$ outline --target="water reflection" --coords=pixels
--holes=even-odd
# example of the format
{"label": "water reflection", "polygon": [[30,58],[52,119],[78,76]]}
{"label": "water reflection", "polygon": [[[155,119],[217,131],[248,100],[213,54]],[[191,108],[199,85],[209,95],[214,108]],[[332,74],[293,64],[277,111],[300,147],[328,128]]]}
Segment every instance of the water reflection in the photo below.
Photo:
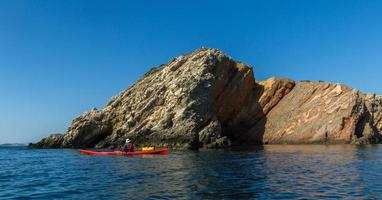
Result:
{"label": "water reflection", "polygon": [[273,191],[267,194],[267,197],[276,197],[291,198],[303,196],[305,198],[339,198],[352,196],[353,197],[370,197],[364,189],[368,187],[362,179],[363,175],[369,173],[357,168],[365,156],[372,156],[380,162],[379,158],[372,155],[375,149],[370,146],[366,148],[357,146],[347,145],[333,145],[329,146],[321,145],[296,145],[292,146],[265,146],[265,152],[267,160],[265,169],[268,177],[265,189]]}
{"label": "water reflection", "polygon": [[305,198],[309,199],[324,198],[342,198],[346,197],[366,199],[373,199],[382,194],[382,182],[379,177],[382,162],[380,156],[382,152],[382,145],[368,146],[336,145],[327,146],[323,145],[267,145],[248,149],[217,150],[196,152],[180,151],[171,152],[168,156],[84,156],[73,150],[36,150],[0,148],[0,198],[20,198],[24,197],[41,198],[59,198],[92,199],[96,198],[129,199],[161,198],[174,199],[183,198],[192,199],[237,198],[244,199],[255,198],[259,199],[278,198],[286,199],[293,198]]}

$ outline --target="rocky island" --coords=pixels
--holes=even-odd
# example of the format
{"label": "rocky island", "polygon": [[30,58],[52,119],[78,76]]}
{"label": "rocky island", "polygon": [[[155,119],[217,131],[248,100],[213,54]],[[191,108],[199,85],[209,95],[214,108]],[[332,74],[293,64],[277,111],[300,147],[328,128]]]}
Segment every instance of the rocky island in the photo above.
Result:
{"label": "rocky island", "polygon": [[341,143],[364,144],[381,142],[382,120],[382,97],[371,94],[367,95],[355,89],[341,84],[320,82],[296,81],[283,78],[273,78],[263,81],[256,81],[251,67],[233,59],[217,49],[201,48],[189,54],[177,57],[166,64],[152,69],[133,85],[110,100],[103,110],[94,109],[75,119],[64,134],[55,134],[43,139],[37,143],[28,146],[38,148],[114,148],[123,145],[125,139],[129,138],[139,145],[195,149],[202,148],[218,148],[237,145],[275,144],[326,143]]}

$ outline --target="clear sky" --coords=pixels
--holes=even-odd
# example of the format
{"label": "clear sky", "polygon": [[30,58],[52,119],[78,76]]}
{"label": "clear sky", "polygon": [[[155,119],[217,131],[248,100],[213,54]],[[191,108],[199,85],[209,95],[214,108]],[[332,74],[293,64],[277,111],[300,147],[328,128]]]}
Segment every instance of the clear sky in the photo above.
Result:
{"label": "clear sky", "polygon": [[33,142],[51,133],[64,132],[73,118],[94,107],[102,108],[110,97],[115,95],[134,82],[150,68],[166,62],[175,56],[186,53],[203,46],[221,49],[229,55],[254,67],[256,79],[265,79],[273,76],[286,77],[298,80],[320,80],[344,83],[367,92],[373,91],[382,95],[382,11],[382,1],[365,0],[279,0],[249,1],[197,0],[159,1],[139,0],[133,1],[59,0],[0,0],[0,143],[15,142]]}

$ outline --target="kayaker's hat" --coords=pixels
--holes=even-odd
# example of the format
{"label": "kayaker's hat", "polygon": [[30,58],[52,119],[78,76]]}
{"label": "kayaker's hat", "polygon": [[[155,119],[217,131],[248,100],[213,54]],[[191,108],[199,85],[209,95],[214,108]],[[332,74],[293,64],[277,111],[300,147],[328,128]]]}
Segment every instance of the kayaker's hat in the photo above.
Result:
{"label": "kayaker's hat", "polygon": [[130,143],[132,141],[130,139],[126,139],[126,142],[124,143]]}

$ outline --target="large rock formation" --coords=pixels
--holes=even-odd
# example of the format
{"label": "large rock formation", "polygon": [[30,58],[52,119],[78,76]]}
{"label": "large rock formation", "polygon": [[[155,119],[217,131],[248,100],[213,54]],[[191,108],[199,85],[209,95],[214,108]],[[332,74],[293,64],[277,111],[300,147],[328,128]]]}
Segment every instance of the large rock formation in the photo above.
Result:
{"label": "large rock formation", "polygon": [[256,83],[254,78],[252,68],[243,63],[234,60],[218,50],[203,48],[187,55],[178,57],[166,64],[152,69],[137,82],[129,88],[111,99],[104,109],[99,111],[95,109],[75,119],[64,135],[53,135],[35,144],[30,147],[54,147],[67,148],[94,147],[101,148],[121,146],[125,138],[129,138],[139,145],[169,146],[182,148],[221,147],[232,145],[274,143],[375,143],[380,141],[380,131],[382,127],[382,98],[372,95],[367,96],[356,90],[343,85],[318,82],[295,82],[288,79],[272,78],[266,81]]}
{"label": "large rock formation", "polygon": [[[231,132],[238,126],[239,116],[243,109],[254,101],[253,96],[255,89],[255,81],[252,68],[242,63],[233,60],[218,50],[212,49],[200,49],[190,54],[178,57],[166,64],[150,70],[134,85],[112,99],[102,111],[93,110],[75,119],[65,135],[58,139],[57,136],[45,141],[62,140],[62,147],[111,147],[121,145],[127,136],[137,144],[145,145],[170,146],[185,148],[196,148],[204,145],[217,146],[229,145]],[[45,142],[43,141],[33,146],[46,147]]]}

